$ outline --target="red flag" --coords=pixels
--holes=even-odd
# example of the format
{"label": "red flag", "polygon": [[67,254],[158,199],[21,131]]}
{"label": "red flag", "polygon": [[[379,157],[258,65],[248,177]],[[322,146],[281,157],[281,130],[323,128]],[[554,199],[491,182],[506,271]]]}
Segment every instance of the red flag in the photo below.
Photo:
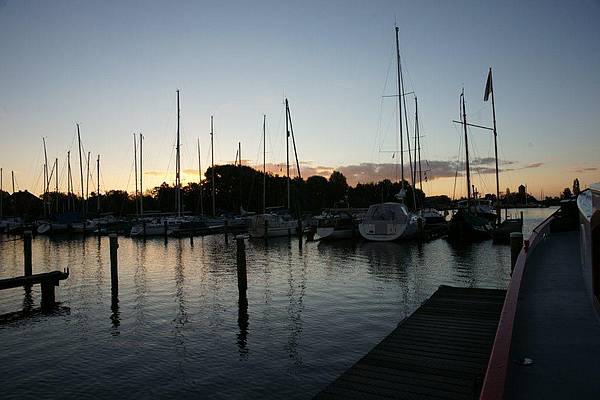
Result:
{"label": "red flag", "polygon": [[491,67],[490,67],[487,79],[484,96],[484,101],[488,101],[489,95],[493,92],[492,77],[492,71]]}

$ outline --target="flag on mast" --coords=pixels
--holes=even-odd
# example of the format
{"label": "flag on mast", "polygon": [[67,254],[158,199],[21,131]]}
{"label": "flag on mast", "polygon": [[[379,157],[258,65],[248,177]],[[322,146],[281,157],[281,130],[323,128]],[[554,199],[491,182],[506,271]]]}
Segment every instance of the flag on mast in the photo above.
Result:
{"label": "flag on mast", "polygon": [[487,79],[484,96],[484,101],[488,101],[489,95],[493,92],[492,75],[492,71],[491,67],[490,67]]}

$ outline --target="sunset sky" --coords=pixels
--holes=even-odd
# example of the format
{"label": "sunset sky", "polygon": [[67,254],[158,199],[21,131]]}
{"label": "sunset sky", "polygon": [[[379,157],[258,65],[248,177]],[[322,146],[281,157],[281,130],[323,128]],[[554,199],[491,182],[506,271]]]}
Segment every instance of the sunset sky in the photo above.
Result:
{"label": "sunset sky", "polygon": [[[584,187],[600,179],[600,2],[596,0],[550,1],[428,1],[174,2],[144,1],[32,1],[0,0],[0,165],[3,169],[4,190],[11,190],[10,170],[14,170],[17,188],[42,193],[43,136],[47,141],[49,163],[58,158],[61,190],[66,190],[66,154],[69,149],[74,177],[80,177],[75,124],[80,122],[84,152],[90,151],[93,166],[98,153],[101,158],[101,189],[133,189],[133,132],[144,134],[144,188],[174,181],[176,116],[176,90],[181,89],[182,164],[184,181],[198,180],[196,140],[200,139],[203,170],[210,164],[210,114],[215,118],[215,163],[233,162],[240,140],[244,164],[262,164],[262,115],[267,114],[267,161],[272,172],[285,173],[284,97],[289,99],[303,177],[340,170],[352,184],[397,177],[395,150],[397,130],[395,98],[396,89],[394,23],[398,23],[407,90],[418,95],[423,165],[428,165],[426,194],[462,195],[465,191],[462,174],[454,185],[457,166],[462,173],[463,145],[461,126],[451,121],[458,118],[459,93],[464,86],[469,122],[491,126],[491,105],[482,101],[488,68],[494,69],[502,191],[525,183],[533,196],[556,194],[578,177]],[[469,137],[475,184],[481,192],[495,192],[493,169],[493,137],[486,131],[472,129]],[[407,95],[411,130],[414,125],[414,99]]]}

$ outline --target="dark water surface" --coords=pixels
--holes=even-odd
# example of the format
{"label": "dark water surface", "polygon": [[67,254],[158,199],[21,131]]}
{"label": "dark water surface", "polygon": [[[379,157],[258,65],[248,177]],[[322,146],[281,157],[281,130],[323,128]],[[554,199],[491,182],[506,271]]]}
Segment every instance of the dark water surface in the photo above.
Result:
{"label": "dark water surface", "polygon": [[[234,239],[226,246],[222,235],[209,237],[190,239],[148,240],[119,239],[119,289],[118,304],[111,300],[108,238],[61,240],[39,237],[33,240],[33,271],[37,273],[70,267],[71,275],[56,289],[59,310],[49,315],[39,312],[40,290],[37,284],[28,296],[22,288],[0,291],[0,383],[2,399],[43,398],[79,399],[96,398],[310,398],[365,354],[442,284],[469,287],[505,288],[509,282],[510,254],[508,246],[494,245],[490,241],[458,248],[441,239],[421,245],[414,243],[305,243],[301,250],[297,238],[272,240],[266,247],[262,241],[247,241],[248,307],[240,309],[238,305]],[[17,241],[0,243],[0,279],[23,274],[23,242]],[[525,234],[554,210],[553,209],[525,209]]]}

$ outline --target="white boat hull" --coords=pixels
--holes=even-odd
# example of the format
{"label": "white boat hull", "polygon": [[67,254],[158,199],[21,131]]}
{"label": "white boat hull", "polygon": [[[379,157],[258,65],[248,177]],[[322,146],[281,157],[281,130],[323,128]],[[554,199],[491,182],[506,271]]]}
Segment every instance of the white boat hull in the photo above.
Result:
{"label": "white boat hull", "polygon": [[364,223],[359,224],[359,231],[362,237],[370,241],[377,241],[381,242],[394,241],[400,239],[406,231],[407,225],[400,223],[395,223],[383,221],[376,221],[378,222]]}
{"label": "white boat hull", "polygon": [[[296,223],[289,226],[272,227],[268,227],[267,232],[267,238],[279,237],[290,236],[295,232],[296,227]],[[251,238],[265,238],[265,231],[264,226],[259,226],[254,229],[250,228],[248,232]]]}
{"label": "white boat hull", "polygon": [[165,225],[163,224],[150,223],[143,225],[141,224],[133,226],[130,232],[130,237],[140,237],[161,236],[169,235],[171,231],[171,227],[167,226],[167,231],[165,234]]}
{"label": "white boat hull", "polygon": [[320,240],[329,240],[348,239],[352,238],[355,234],[352,229],[337,229],[337,230],[333,227],[317,227],[316,232]]}

